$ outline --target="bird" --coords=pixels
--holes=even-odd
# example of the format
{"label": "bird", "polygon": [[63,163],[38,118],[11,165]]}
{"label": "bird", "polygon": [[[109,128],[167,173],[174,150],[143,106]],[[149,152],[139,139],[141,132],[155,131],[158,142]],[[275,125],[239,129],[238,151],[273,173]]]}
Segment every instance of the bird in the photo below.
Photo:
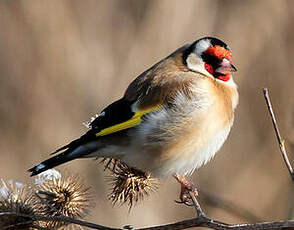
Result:
{"label": "bird", "polygon": [[[95,158],[100,157],[118,159],[129,166],[151,174],[155,177],[174,177],[182,185],[181,199],[184,199],[185,187],[191,190],[192,184],[185,177],[192,174],[194,170],[199,168],[210,160],[221,147],[227,138],[233,124],[235,109],[238,103],[238,95],[237,86],[232,77],[232,73],[238,71],[232,63],[232,52],[228,45],[218,38],[212,37],[203,37],[191,43],[184,45],[145,71],[132,81],[121,98],[112,103],[100,112],[87,124],[88,130],[80,137],[53,152],[54,156],[40,163],[28,170],[33,176],[52,168],[70,161],[81,158]],[[197,194],[197,189],[192,190]]]}

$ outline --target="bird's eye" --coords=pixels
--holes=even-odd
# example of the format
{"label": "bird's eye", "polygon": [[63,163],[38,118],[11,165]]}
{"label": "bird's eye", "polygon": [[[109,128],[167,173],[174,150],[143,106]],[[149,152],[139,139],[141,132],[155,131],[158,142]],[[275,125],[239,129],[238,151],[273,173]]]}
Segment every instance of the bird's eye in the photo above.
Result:
{"label": "bird's eye", "polygon": [[204,53],[202,56],[202,58],[204,62],[205,63],[211,65],[213,67],[217,67],[217,66],[221,60],[217,57],[208,53]]}

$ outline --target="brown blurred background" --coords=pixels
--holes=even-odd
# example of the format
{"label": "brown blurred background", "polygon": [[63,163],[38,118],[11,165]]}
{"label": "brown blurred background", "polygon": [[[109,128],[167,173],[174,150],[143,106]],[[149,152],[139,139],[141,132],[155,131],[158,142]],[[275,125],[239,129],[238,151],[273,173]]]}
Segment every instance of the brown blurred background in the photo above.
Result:
{"label": "brown blurred background", "polygon": [[[259,0],[261,1],[175,0],[147,1],[125,0],[88,0],[78,1],[54,0],[24,1],[2,0],[0,6],[0,143],[1,150],[0,171],[1,178],[25,182],[32,182],[26,170],[47,157],[51,151],[77,137],[87,129],[81,124],[115,99],[119,98],[130,81],[153,64],[184,44],[208,35],[220,38],[227,42],[233,51],[234,64],[239,69],[234,78],[239,87],[240,100],[233,129],[226,143],[213,161],[195,173],[192,179],[196,182],[200,190],[230,200],[238,206],[246,208],[264,220],[274,220],[290,218],[293,204],[293,185],[280,155],[262,93],[262,86],[269,88],[282,133],[289,143],[294,143],[294,101],[293,78],[294,43],[293,39],[294,1]],[[175,204],[179,192],[179,185],[172,179],[162,181],[160,189],[143,203],[135,207],[129,215],[126,207],[113,207],[106,199],[109,189],[101,166],[90,160],[79,160],[57,168],[80,174],[95,191],[96,207],[89,219],[94,222],[115,227],[120,227],[129,224],[139,227],[166,223],[193,217],[194,209]],[[202,205],[208,215],[226,222],[252,222],[253,220],[238,217],[218,207],[212,207],[202,198]],[[290,158],[294,150],[288,145]]]}

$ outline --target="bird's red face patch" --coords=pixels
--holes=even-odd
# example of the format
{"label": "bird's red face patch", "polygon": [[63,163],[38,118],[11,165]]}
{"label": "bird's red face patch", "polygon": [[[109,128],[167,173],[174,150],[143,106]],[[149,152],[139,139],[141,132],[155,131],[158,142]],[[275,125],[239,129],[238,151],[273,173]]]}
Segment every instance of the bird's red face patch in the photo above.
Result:
{"label": "bird's red face patch", "polygon": [[203,54],[203,55],[207,57],[205,63],[205,69],[212,75],[218,79],[225,81],[226,81],[230,80],[231,76],[231,74],[230,72],[226,73],[216,73],[215,71],[217,67],[217,64],[221,62],[224,58],[228,60],[230,63],[232,60],[232,55],[231,51],[221,46],[217,45],[216,45],[208,48]]}
{"label": "bird's red face patch", "polygon": [[225,49],[225,48],[218,45],[214,45],[216,46],[210,47],[204,52],[215,57],[219,59],[225,58],[229,60],[231,63],[232,59],[232,54],[230,50]]}

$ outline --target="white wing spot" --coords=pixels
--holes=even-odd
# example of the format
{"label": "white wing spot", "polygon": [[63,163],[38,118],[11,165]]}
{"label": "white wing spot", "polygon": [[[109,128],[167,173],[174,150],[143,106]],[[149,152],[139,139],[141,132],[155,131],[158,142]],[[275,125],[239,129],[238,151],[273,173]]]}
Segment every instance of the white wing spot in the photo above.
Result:
{"label": "white wing spot", "polygon": [[96,114],[92,117],[91,117],[90,121],[86,122],[83,122],[83,125],[87,127],[88,129],[92,128],[91,125],[91,124],[96,118],[105,116],[105,111],[101,112],[100,114]]}
{"label": "white wing spot", "polygon": [[44,168],[45,166],[45,165],[41,163],[42,164],[39,164],[36,168],[37,172],[38,171]]}

